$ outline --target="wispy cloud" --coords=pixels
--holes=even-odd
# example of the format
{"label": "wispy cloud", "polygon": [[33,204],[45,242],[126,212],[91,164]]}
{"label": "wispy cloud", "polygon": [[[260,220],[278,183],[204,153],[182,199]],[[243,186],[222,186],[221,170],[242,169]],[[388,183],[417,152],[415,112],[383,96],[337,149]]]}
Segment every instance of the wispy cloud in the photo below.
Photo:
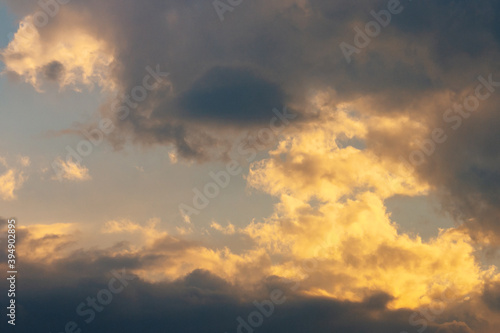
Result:
{"label": "wispy cloud", "polygon": [[0,175],[0,197],[4,200],[13,200],[17,198],[14,192],[22,186],[25,180],[23,173],[13,169],[10,169],[4,173]]}
{"label": "wispy cloud", "polygon": [[88,168],[84,166],[70,160],[68,161],[64,161],[61,159],[57,159],[52,163],[54,163],[53,168],[58,171],[57,175],[53,177],[53,180],[57,180],[61,181],[65,180],[72,181],[86,181],[91,179]]}

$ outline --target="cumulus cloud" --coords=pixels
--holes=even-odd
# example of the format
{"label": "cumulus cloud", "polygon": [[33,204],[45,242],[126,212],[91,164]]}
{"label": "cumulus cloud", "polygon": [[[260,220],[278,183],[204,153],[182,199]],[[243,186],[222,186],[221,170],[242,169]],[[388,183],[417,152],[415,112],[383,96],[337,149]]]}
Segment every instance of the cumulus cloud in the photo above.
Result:
{"label": "cumulus cloud", "polygon": [[[430,186],[402,168],[400,163],[381,159],[369,149],[355,148],[355,142],[341,144],[343,138],[363,140],[372,126],[380,126],[380,119],[361,119],[339,112],[337,117],[323,120],[321,125],[316,124],[301,128],[300,132],[285,137],[276,150],[270,152],[271,157],[253,164],[248,178],[249,184],[280,198],[274,215],[265,221],[251,224],[242,231],[270,251],[293,260],[317,260],[322,269],[315,275],[310,273],[303,285],[304,291],[309,294],[328,296],[344,300],[359,301],[373,292],[382,291],[394,297],[389,306],[395,308],[407,307],[411,308],[436,301],[438,296],[445,292],[452,292],[462,296],[475,291],[482,286],[484,279],[490,278],[494,271],[481,269],[474,255],[475,249],[468,234],[457,229],[442,230],[438,237],[426,242],[398,231],[397,221],[392,221],[384,203],[386,198],[396,195],[416,196],[427,192]],[[295,279],[304,279],[303,274],[289,263],[285,262],[273,267],[275,274]]]}
{"label": "cumulus cloud", "polygon": [[[70,256],[86,262],[128,262],[130,271],[149,283],[181,279],[196,270],[204,270],[250,294],[258,292],[264,281],[274,280],[296,284],[294,292],[303,297],[319,297],[338,301],[359,303],[371,298],[370,304],[395,311],[429,306],[446,308],[461,304],[469,297],[478,299],[480,290],[499,278],[494,268],[482,267],[475,256],[476,249],[470,237],[464,230],[453,228],[441,231],[437,237],[424,242],[419,236],[411,236],[400,231],[388,212],[384,200],[395,195],[413,196],[425,194],[431,187],[395,161],[381,159],[363,144],[373,127],[385,126],[383,117],[361,117],[344,110],[338,110],[323,118],[320,124],[312,123],[285,135],[270,156],[253,164],[247,179],[249,185],[277,197],[279,202],[271,216],[237,229],[230,223],[226,228],[213,221],[211,227],[229,236],[237,234],[251,239],[254,245],[242,252],[235,252],[230,247],[218,248],[170,235],[158,229],[159,221],[154,219],[143,225],[127,220],[111,220],[104,225],[101,232],[105,234],[139,234],[143,240],[135,245],[126,243],[100,250],[83,249]],[[32,238],[47,259],[57,247],[43,245],[40,241],[50,236],[46,234]],[[60,233],[50,225],[51,238]],[[379,301],[372,297],[382,294],[387,296]],[[59,235],[63,246],[69,240]],[[35,227],[32,234],[40,234]]]}

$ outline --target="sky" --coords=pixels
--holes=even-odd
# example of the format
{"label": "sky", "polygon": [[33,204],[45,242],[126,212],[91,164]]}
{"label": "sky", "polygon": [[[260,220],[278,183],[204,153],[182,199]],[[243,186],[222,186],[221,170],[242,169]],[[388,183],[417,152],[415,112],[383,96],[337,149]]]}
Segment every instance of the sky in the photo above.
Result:
{"label": "sky", "polygon": [[[214,333],[293,332],[496,333],[500,324],[500,112],[500,5],[497,1],[427,0],[253,0],[119,0],[0,0],[0,268],[8,279],[8,235],[15,219],[17,272],[15,296],[8,296],[9,280],[1,282],[2,332],[199,332]],[[15,321],[4,312],[15,298]]]}

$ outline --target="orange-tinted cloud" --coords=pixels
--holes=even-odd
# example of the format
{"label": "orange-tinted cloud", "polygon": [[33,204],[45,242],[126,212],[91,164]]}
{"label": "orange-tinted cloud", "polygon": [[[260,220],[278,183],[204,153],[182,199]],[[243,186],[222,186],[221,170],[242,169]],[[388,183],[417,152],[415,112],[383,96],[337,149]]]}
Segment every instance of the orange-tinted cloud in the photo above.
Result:
{"label": "orange-tinted cloud", "polygon": [[88,168],[78,163],[71,161],[64,161],[59,158],[54,161],[54,168],[57,172],[57,175],[53,177],[54,180],[58,180],[63,181],[61,180],[76,181],[86,181],[91,179]]}

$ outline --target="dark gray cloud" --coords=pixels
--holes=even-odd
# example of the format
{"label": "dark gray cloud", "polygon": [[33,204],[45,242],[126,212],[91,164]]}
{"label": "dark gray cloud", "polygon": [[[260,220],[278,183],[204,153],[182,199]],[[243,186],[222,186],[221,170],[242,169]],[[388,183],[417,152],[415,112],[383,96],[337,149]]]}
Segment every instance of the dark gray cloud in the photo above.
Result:
{"label": "dark gray cloud", "polygon": [[[114,295],[112,300],[101,312],[95,311],[95,319],[88,324],[89,315],[81,316],[76,313],[76,308],[89,297],[96,297],[100,290],[109,288],[109,280],[113,277],[112,270],[122,271],[136,267],[135,263],[113,259],[105,265],[66,258],[60,261],[54,266],[30,263],[25,263],[18,278],[17,317],[16,332],[31,332],[35,331],[62,332],[67,322],[74,321],[83,331],[102,332],[116,331],[125,332],[205,332],[209,333],[236,332],[239,325],[238,317],[243,318],[248,324],[249,316],[258,309],[252,302],[256,301],[261,304],[270,298],[272,291],[278,289],[283,291],[282,304],[276,304],[271,315],[264,318],[262,324],[254,332],[354,332],[358,333],[415,332],[422,326],[411,326],[408,321],[413,312],[408,310],[389,311],[386,306],[391,297],[384,294],[377,294],[361,302],[345,302],[317,297],[307,297],[296,295],[290,288],[290,284],[273,278],[263,281],[260,290],[250,294],[207,271],[196,270],[184,277],[171,282],[149,283],[137,278],[131,279],[122,292]],[[440,315],[439,323],[427,322],[426,332],[473,332],[465,322],[455,322],[456,314]],[[468,319],[474,323],[474,316],[470,313]],[[484,328],[484,324],[477,327]]]}
{"label": "dark gray cloud", "polygon": [[216,67],[211,69],[198,80],[194,84],[187,92],[180,96],[179,103],[180,108],[179,115],[181,117],[198,119],[210,122],[224,122],[237,125],[269,122],[274,115],[272,112],[273,108],[282,109],[285,103],[284,95],[279,86],[265,79],[248,69],[242,68],[232,68]]}
{"label": "dark gray cloud", "polygon": [[500,283],[496,282],[498,283],[490,283],[485,286],[485,289],[483,295],[483,299],[490,309],[496,312],[500,312]]}
{"label": "dark gray cloud", "polygon": [[45,76],[48,80],[53,81],[58,81],[63,74],[64,72],[64,65],[57,61],[53,61],[44,67],[43,70]]}
{"label": "dark gray cloud", "polygon": [[[500,226],[500,211],[498,204],[500,197],[500,144],[500,136],[497,129],[500,124],[500,117],[498,111],[500,100],[500,90],[497,93],[481,104],[477,111],[472,113],[469,118],[463,120],[462,125],[456,130],[450,129],[449,125],[437,122],[435,126],[445,128],[449,139],[436,147],[436,152],[429,157],[426,163],[415,170],[422,178],[435,185],[442,197],[445,209],[452,213],[457,221],[464,223],[470,230],[472,235],[480,241],[487,235],[490,242],[499,244]],[[495,77],[500,78],[500,74]],[[440,111],[441,116],[444,111]]]}
{"label": "dark gray cloud", "polygon": [[[345,0],[334,2],[323,0],[267,2],[262,0],[236,7],[224,22],[220,22],[211,1],[108,1],[105,6],[101,1],[72,1],[63,8],[83,14],[78,22],[65,22],[63,12],[53,18],[47,27],[42,28],[42,37],[49,39],[52,33],[68,24],[83,25],[87,31],[110,44],[115,51],[115,63],[111,66],[114,79],[126,94],[142,82],[146,66],[159,66],[170,73],[174,91],[165,89],[150,97],[121,125],[136,142],[170,144],[179,148],[181,154],[187,158],[206,153],[202,143],[198,148],[194,142],[205,142],[209,135],[208,146],[217,145],[221,138],[215,137],[210,129],[251,126],[265,122],[270,108],[293,104],[301,107],[296,110],[302,112],[309,107],[310,92],[319,89],[335,89],[338,104],[361,97],[374,99],[373,108],[367,112],[401,112],[430,93],[449,89],[460,91],[483,69],[494,70],[498,53],[498,6],[491,1],[418,1],[402,4],[404,12],[393,16],[390,24],[348,65],[339,47],[340,42],[353,43],[355,32],[352,28],[374,19],[369,12],[387,9],[387,1],[358,1],[355,5]],[[193,124],[205,123],[205,128],[193,128]],[[148,118],[140,114],[154,114]],[[426,115],[430,110],[421,110]]]}

